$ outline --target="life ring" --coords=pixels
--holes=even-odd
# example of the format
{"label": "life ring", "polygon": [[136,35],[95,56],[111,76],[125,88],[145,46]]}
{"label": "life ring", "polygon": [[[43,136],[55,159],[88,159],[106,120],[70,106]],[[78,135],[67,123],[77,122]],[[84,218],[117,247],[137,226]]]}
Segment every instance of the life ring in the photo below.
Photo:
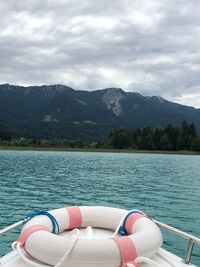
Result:
{"label": "life ring", "polygon": [[[162,236],[159,228],[152,220],[145,216],[137,213],[129,215],[126,221],[125,226],[128,236],[116,236],[105,239],[78,239],[72,250],[72,239],[58,235],[52,234],[52,224],[48,217],[40,215],[35,217],[26,223],[22,230],[19,238],[16,243],[23,247],[29,255],[43,263],[51,265],[56,265],[66,252],[70,252],[66,260],[62,266],[69,267],[112,267],[127,266],[126,264],[133,261],[138,257],[146,257],[150,258],[155,254],[162,244]],[[84,228],[88,226],[112,230],[114,232],[120,222],[127,214],[127,210],[107,207],[91,206],[74,206],[53,210],[49,212],[56,220],[59,226],[61,232],[72,229],[79,228]]]}

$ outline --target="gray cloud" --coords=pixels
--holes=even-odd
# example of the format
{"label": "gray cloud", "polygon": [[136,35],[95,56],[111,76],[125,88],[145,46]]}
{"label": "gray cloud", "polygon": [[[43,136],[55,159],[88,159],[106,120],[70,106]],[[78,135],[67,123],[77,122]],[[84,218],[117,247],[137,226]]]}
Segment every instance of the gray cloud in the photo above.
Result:
{"label": "gray cloud", "polygon": [[173,101],[200,107],[200,50],[199,46],[200,34],[200,3],[196,0],[164,0],[160,1],[156,0],[103,0],[99,1],[91,0],[42,0],[19,0],[0,1],[0,83],[5,82],[24,85],[62,83],[80,89],[92,90],[112,86],[120,87],[127,91],[136,91],[146,95],[159,95]]}

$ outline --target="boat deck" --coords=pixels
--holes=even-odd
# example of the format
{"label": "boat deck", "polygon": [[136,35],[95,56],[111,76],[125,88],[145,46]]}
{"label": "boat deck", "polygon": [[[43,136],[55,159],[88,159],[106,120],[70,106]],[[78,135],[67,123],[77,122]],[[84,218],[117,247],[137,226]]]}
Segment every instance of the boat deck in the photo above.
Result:
{"label": "boat deck", "polygon": [[[184,260],[172,253],[162,248],[157,251],[157,253],[150,259],[156,263],[154,266],[167,267],[197,267],[196,265],[192,265],[190,262],[193,246],[195,243],[200,245],[200,239],[196,237],[175,228],[160,222],[153,220],[160,228],[164,228],[166,230],[182,237],[188,240],[188,247],[186,251],[186,255]],[[38,261],[29,256],[25,252],[24,255],[28,260],[28,262],[24,261],[19,254],[18,250],[13,250],[4,256],[0,258],[0,267],[29,267],[33,266],[38,267],[45,267],[51,266]],[[93,228],[89,226],[80,230],[79,238],[84,239],[101,239],[110,238],[113,234],[113,232],[109,230],[97,228]],[[4,234],[21,225],[27,221],[21,221],[14,224],[0,231],[0,235]],[[58,266],[61,267],[77,267],[73,264],[72,266],[69,258],[69,264],[66,262],[64,266]],[[140,266],[143,267],[153,267],[153,264],[145,263],[141,263]],[[70,235],[70,231],[66,231],[60,234],[64,237]],[[82,267],[88,267],[86,263],[82,263]],[[100,266],[95,264],[95,267]]]}
{"label": "boat deck", "polygon": [[[182,259],[171,253],[161,248],[152,259],[153,260],[161,267],[188,267],[188,265],[182,262]],[[19,256],[17,251],[11,251],[11,252],[4,256],[5,257],[0,258],[0,266],[3,267],[30,267],[31,265],[29,264],[24,262]],[[152,265],[144,263],[140,265],[142,266],[140,267],[152,267]],[[191,267],[197,267],[194,265],[189,265]],[[41,264],[44,266],[49,266],[51,265],[47,265]],[[32,259],[35,263],[37,262]],[[83,267],[87,267],[85,266],[83,265]],[[65,267],[69,267],[71,266],[67,266]]]}
{"label": "boat deck", "polygon": [[[157,263],[158,266],[163,267],[196,267],[198,266],[192,265],[184,264],[182,259],[179,257],[169,252],[162,248],[160,248],[158,252],[156,254],[152,259],[153,261]],[[27,263],[22,259],[20,257],[18,253],[18,251],[14,250],[9,253],[0,259],[0,267],[31,267],[32,265],[28,263]],[[80,232],[80,238],[97,239],[108,238],[114,233],[108,230],[88,227],[87,228],[81,229]],[[46,265],[37,261],[31,257],[29,257],[26,253],[26,257],[34,263],[38,263],[41,267],[44,266],[52,266],[50,265]],[[152,267],[152,265],[145,263],[140,264],[141,267]],[[69,235],[70,231],[67,231],[60,234],[64,237]],[[61,266],[64,267],[77,267],[75,266],[71,266],[71,264],[68,266]],[[82,267],[87,267],[84,263]],[[99,266],[95,266],[93,267],[97,267]]]}

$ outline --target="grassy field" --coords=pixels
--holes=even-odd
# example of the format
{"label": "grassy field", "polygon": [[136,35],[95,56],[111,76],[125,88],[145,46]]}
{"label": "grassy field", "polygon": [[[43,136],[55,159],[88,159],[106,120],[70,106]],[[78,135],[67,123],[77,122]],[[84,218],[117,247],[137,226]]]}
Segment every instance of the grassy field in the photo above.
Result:
{"label": "grassy field", "polygon": [[43,147],[23,146],[1,146],[0,144],[0,150],[8,150],[27,151],[67,151],[90,152],[100,152],[127,153],[138,153],[157,154],[168,154],[187,155],[200,155],[200,152],[191,151],[187,150],[175,151],[153,150],[144,150],[124,149],[117,149],[93,148],[77,148],[57,147]]}

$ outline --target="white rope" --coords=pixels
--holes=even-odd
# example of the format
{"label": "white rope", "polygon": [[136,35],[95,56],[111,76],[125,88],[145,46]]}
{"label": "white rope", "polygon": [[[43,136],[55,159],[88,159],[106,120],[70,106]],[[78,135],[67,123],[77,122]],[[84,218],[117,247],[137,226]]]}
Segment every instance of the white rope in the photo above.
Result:
{"label": "white rope", "polygon": [[[137,257],[134,261],[133,263],[127,263],[126,266],[129,267],[135,267],[135,264],[143,262],[147,263],[154,267],[160,267],[156,262],[148,258],[144,257]],[[122,226],[125,219],[128,214],[132,212],[136,212],[140,213],[144,215],[146,215],[146,214],[139,210],[131,210],[125,215],[124,215],[117,227],[113,235],[111,236],[113,237],[117,235],[120,228]]]}
{"label": "white rope", "polygon": [[143,263],[141,262],[147,263],[154,267],[159,267],[161,266],[154,261],[148,258],[144,257],[138,257],[134,260],[134,264]]}
{"label": "white rope", "polygon": [[15,241],[12,245],[12,247],[16,248],[19,254],[19,255],[23,261],[32,266],[37,267],[46,267],[50,265],[48,265],[40,264],[30,260],[26,257],[25,256],[23,252],[22,251],[21,246],[20,248],[20,243],[16,242],[15,244]]}
{"label": "white rope", "polygon": [[165,262],[169,263],[172,267],[176,267],[174,263],[167,257],[163,255],[162,256],[160,252],[158,252],[159,257],[163,259]]}
{"label": "white rope", "polygon": [[[134,261],[133,263],[128,263],[127,264],[126,263],[127,267],[135,267],[136,264],[144,262],[145,263],[147,263],[154,267],[159,267],[161,266],[154,261],[148,258],[144,257],[137,257]],[[175,267],[175,265],[171,262],[167,259],[169,258],[167,258],[162,255],[162,257],[159,253],[159,256],[169,263],[172,267]]]}
{"label": "white rope", "polygon": [[[33,261],[32,261],[26,257],[22,251],[20,244],[21,243],[15,242],[12,243],[12,248],[15,249],[17,249],[19,255],[22,260],[28,264],[35,267],[45,267],[50,265],[41,264],[37,263]],[[70,232],[69,237],[75,233],[76,233],[75,237],[73,238],[72,243],[70,247],[66,252],[64,255],[55,266],[56,267],[60,267],[62,264],[66,259],[69,255],[70,253],[73,249],[78,239],[79,235],[79,229],[74,229],[74,230]]]}
{"label": "white rope", "polygon": [[80,233],[79,229],[75,229],[71,231],[69,235],[69,237],[76,232],[76,234],[74,238],[73,239],[71,247],[68,249],[64,255],[55,266],[56,267],[60,267],[65,261],[69,255],[70,253],[73,249],[79,237],[79,233]]}

